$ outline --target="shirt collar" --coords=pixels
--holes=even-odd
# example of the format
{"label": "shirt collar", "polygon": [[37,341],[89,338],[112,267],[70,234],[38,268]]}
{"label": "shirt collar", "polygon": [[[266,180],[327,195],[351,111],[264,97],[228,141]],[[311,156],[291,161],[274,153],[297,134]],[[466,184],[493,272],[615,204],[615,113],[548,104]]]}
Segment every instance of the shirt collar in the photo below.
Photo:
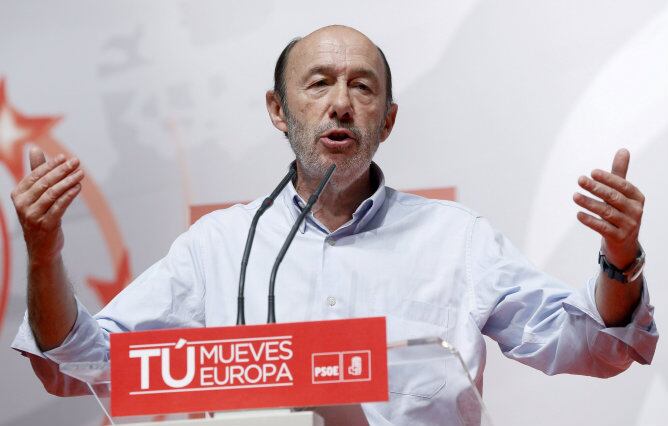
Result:
{"label": "shirt collar", "polygon": [[[333,232],[329,230],[323,225],[310,212],[302,223],[299,229],[301,233],[305,233],[308,222],[326,234],[335,234],[343,236],[362,232],[364,228],[373,218],[380,209],[385,201],[386,195],[386,191],[384,175],[380,168],[376,163],[372,162],[370,168],[371,178],[377,185],[375,192],[361,203],[355,211],[351,220]],[[289,182],[286,188],[283,192],[285,202],[294,224],[306,203],[296,191],[293,182]]]}

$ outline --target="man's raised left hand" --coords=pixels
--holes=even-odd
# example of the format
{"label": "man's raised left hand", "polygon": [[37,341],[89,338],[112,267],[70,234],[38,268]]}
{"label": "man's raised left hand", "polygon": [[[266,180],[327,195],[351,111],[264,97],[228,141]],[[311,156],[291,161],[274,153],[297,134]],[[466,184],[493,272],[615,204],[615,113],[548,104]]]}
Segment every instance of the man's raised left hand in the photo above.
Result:
{"label": "man's raised left hand", "polygon": [[639,245],[638,238],[645,200],[643,193],[626,179],[631,154],[625,149],[621,149],[616,152],[613,162],[611,172],[598,169],[593,170],[590,177],[582,176],[578,179],[578,183],[582,188],[600,199],[600,201],[589,196],[576,192],[573,197],[575,203],[597,216],[584,212],[578,212],[577,217],[580,222],[597,232],[603,237],[602,250],[608,261],[619,269],[624,269],[636,259],[639,251]]}

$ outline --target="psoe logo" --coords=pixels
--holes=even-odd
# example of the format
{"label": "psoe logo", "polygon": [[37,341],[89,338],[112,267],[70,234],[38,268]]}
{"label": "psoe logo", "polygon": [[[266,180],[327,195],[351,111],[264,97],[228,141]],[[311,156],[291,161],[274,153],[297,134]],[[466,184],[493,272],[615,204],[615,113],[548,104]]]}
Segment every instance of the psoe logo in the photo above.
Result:
{"label": "psoe logo", "polygon": [[348,351],[338,352],[316,353],[312,354],[312,384],[330,383],[371,381],[371,355],[369,350],[361,351]]}
{"label": "psoe logo", "polygon": [[135,361],[132,366],[138,379],[130,395],[195,391],[269,387],[292,386],[294,381],[290,363],[293,358],[292,336],[262,337],[200,341],[187,341],[181,338],[175,343],[168,343],[141,345],[129,345],[128,358]]}

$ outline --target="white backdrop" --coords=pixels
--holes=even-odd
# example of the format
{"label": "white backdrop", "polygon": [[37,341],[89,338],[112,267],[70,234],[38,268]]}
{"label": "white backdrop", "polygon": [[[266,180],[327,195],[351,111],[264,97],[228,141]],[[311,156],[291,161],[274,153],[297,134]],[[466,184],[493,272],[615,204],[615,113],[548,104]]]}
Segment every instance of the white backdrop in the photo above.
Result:
{"label": "white backdrop", "polygon": [[[578,176],[596,167],[609,167],[615,149],[624,145],[632,151],[629,178],[646,193],[647,201],[641,239],[648,255],[647,276],[660,332],[668,314],[668,289],[665,278],[668,202],[666,195],[668,148],[668,3],[664,0],[625,2],[567,0],[559,2],[469,0],[406,2],[367,1],[316,2],[132,1],[66,1],[2,0],[0,7],[0,92],[0,179],[2,215],[8,231],[2,251],[5,280],[0,286],[0,425],[74,424],[99,425],[102,419],[91,399],[60,399],[45,394],[26,361],[8,347],[25,309],[25,250],[8,194],[25,166],[26,145],[35,144],[53,152],[68,151],[79,156],[90,177],[87,194],[67,213],[65,255],[71,278],[85,303],[94,311],[110,296],[88,279],[93,275],[112,289],[124,282],[122,259],[128,253],[128,276],[136,275],[164,254],[170,242],[187,227],[189,204],[253,199],[271,189],[292,157],[285,138],[270,125],[264,105],[264,91],[271,87],[274,59],[290,39],[326,24],[341,23],[359,28],[384,49],[393,70],[399,112],[396,128],[377,156],[390,185],[399,189],[456,186],[459,201],[486,215],[540,267],[577,287],[596,271],[597,236],[577,223],[571,196]],[[498,425],[534,424],[663,425],[668,394],[668,353],[661,341],[652,366],[633,365],[625,374],[606,380],[567,376],[549,377],[504,358],[494,343],[489,343],[484,398]]]}

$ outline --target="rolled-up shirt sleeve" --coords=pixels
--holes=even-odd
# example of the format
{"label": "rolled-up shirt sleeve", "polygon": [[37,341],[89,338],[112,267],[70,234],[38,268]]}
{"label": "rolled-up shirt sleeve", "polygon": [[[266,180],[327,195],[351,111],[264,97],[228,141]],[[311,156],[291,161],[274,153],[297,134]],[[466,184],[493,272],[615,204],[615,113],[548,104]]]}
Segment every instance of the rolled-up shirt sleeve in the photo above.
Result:
{"label": "rolled-up shirt sleeve", "polygon": [[204,275],[202,265],[198,227],[196,223],[190,230],[178,237],[172,245],[167,255],[140,275],[97,314],[92,316],[81,302],[77,298],[77,320],[66,338],[60,346],[48,351],[41,351],[30,327],[27,313],[11,346],[26,355],[47,359],[56,363],[88,361],[104,361],[109,359],[109,333],[166,328],[193,327],[204,327]]}
{"label": "rolled-up shirt sleeve", "polygon": [[653,316],[654,307],[650,305],[647,281],[643,279],[643,286],[640,301],[633,314],[630,323],[623,327],[606,327],[597,309],[595,300],[596,276],[588,281],[584,294],[582,292],[578,292],[566,299],[563,304],[566,312],[573,316],[584,315],[595,321],[595,330],[608,336],[599,336],[598,349],[600,356],[613,353],[618,342],[622,342],[627,346],[629,351],[628,355],[634,360],[642,364],[650,364],[653,357],[658,339],[658,333]]}
{"label": "rolled-up shirt sleeve", "polygon": [[483,333],[497,341],[504,355],[550,374],[567,373],[603,377],[613,376],[625,370],[634,360],[644,365],[651,362],[657,343],[658,335],[650,303],[647,282],[643,283],[642,297],[629,324],[623,327],[606,327],[596,307],[594,296],[597,277],[593,277],[581,289],[576,289],[536,269],[505,237],[494,230],[484,218],[477,218],[472,231],[470,245],[469,275],[475,296],[474,314]]}
{"label": "rolled-up shirt sleeve", "polygon": [[97,322],[90,314],[82,303],[77,298],[77,318],[75,323],[65,340],[59,347],[43,352],[38,345],[29,324],[27,311],[11,346],[20,352],[48,359],[57,363],[80,361],[100,361],[108,359],[108,332],[100,328]]}

